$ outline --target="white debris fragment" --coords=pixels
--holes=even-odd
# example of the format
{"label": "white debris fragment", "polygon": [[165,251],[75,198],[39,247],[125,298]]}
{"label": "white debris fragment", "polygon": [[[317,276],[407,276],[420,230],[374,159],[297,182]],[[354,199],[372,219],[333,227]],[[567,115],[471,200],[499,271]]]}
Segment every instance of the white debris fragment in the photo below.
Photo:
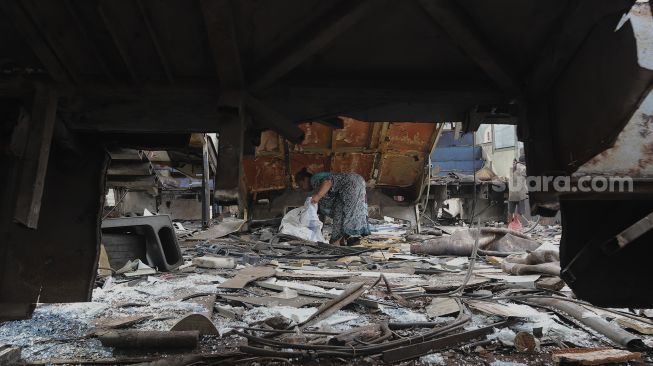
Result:
{"label": "white debris fragment", "polygon": [[[295,322],[296,323],[300,323],[305,321],[318,310],[315,308],[296,308],[284,306],[274,306],[272,307],[259,307],[249,310],[243,315],[242,320],[246,323],[250,324],[262,321],[269,318],[277,316],[282,316]],[[340,310],[327,318],[313,325],[318,328],[326,326],[344,323],[360,318],[360,315],[349,311],[344,311]]]}
{"label": "white debris fragment", "polygon": [[393,320],[397,322],[427,322],[428,320],[425,314],[415,312],[411,310],[404,308],[394,308],[386,306],[378,305],[381,312],[389,316]]}
{"label": "white debris fragment", "polygon": [[501,329],[495,329],[494,333],[487,335],[487,339],[493,340],[495,339],[502,343],[503,345],[508,346],[514,346],[514,341],[516,334],[514,331],[508,328],[503,328]]}
{"label": "white debris fragment", "polygon": [[526,364],[517,362],[497,360],[490,363],[490,366],[527,366]]}
{"label": "white debris fragment", "polygon": [[445,361],[443,357],[439,354],[437,353],[432,353],[434,354],[429,354],[421,357],[419,358],[419,362],[424,365],[445,365]]}

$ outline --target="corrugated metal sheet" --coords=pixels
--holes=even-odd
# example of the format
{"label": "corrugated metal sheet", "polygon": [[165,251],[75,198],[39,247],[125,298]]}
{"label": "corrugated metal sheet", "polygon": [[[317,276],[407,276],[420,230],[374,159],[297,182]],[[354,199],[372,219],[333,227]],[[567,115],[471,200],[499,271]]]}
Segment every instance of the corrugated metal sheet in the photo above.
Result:
{"label": "corrugated metal sheet", "polygon": [[256,149],[256,157],[244,160],[244,169],[246,184],[249,192],[259,192],[284,189],[298,171],[305,167],[312,171],[356,172],[365,178],[369,186],[410,187],[420,179],[425,163],[439,132],[439,125],[434,123],[384,122],[366,122],[344,117],[344,128],[337,129],[318,123],[304,123],[298,126],[305,132],[306,138],[302,144],[288,144],[288,153],[284,149],[284,142],[273,131],[265,131],[261,137],[261,145]]}

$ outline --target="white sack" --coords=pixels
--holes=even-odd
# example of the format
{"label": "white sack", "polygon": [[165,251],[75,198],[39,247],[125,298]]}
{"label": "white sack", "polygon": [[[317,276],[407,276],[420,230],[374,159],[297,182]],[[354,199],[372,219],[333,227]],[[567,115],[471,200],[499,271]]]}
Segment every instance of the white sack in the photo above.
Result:
{"label": "white sack", "polygon": [[280,233],[294,236],[306,240],[317,242],[326,242],[322,234],[322,228],[323,224],[319,219],[317,212],[317,205],[311,203],[311,197],[308,197],[305,202],[304,206],[296,208],[288,212],[283,218],[279,229]]}

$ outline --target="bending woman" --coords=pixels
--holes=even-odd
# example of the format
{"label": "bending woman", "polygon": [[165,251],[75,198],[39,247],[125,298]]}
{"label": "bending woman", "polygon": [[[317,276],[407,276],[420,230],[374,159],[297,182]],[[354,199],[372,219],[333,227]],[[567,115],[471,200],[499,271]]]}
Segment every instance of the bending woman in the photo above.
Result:
{"label": "bending woman", "polygon": [[320,212],[332,218],[334,223],[330,242],[337,245],[354,243],[357,237],[369,235],[370,231],[368,221],[368,207],[366,197],[366,187],[365,180],[360,175],[353,173],[339,173],[323,172],[310,174],[305,167],[295,177],[300,188],[307,192],[314,191],[312,195],[312,202],[317,204]]}

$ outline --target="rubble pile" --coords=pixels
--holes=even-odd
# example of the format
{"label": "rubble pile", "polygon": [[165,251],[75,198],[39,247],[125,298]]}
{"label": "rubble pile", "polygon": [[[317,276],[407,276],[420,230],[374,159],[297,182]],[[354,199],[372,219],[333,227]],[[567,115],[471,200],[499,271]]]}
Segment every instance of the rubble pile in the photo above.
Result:
{"label": "rubble pile", "polygon": [[277,232],[278,222],[265,223],[225,222],[203,232],[175,224],[185,264],[169,272],[160,272],[139,261],[99,279],[91,302],[71,304],[39,304],[31,320],[6,322],[0,325],[0,343],[21,349],[23,359],[30,364],[125,364],[166,360],[169,364],[216,363],[232,364],[265,363],[351,363],[362,364],[405,363],[421,365],[543,365],[555,363],[599,364],[613,362],[652,362],[648,347],[653,345],[653,322],[645,311],[598,308],[577,300],[557,275],[559,268],[558,244],[560,227],[540,226],[525,234],[498,228],[430,227],[417,234],[401,223],[374,221],[372,234],[355,246],[343,247],[302,240]]}

